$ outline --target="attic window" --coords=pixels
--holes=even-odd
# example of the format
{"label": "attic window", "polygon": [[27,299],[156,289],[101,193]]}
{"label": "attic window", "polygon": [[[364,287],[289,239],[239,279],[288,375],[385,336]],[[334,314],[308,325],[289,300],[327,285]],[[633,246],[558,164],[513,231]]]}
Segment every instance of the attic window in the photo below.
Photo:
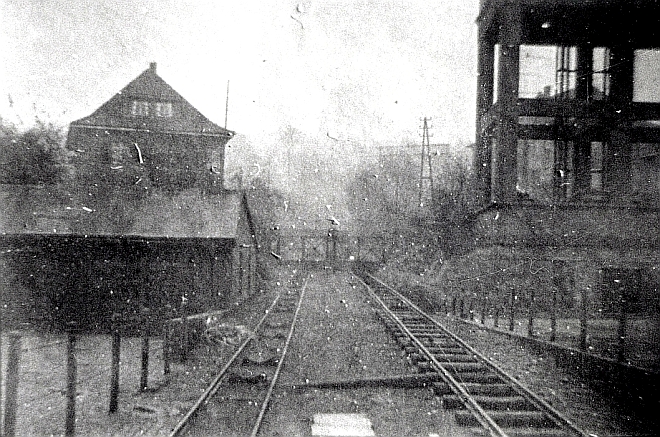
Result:
{"label": "attic window", "polygon": [[145,101],[135,100],[132,102],[131,111],[131,115],[136,116],[149,116],[149,102]]}
{"label": "attic window", "polygon": [[155,105],[155,115],[158,117],[172,117],[173,113],[172,103],[170,102],[156,102]]}

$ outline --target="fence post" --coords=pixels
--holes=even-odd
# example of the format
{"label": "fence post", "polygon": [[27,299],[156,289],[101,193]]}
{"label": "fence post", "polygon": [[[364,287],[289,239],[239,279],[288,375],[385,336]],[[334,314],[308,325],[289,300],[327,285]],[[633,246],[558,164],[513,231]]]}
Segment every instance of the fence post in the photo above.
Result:
{"label": "fence post", "polygon": [[120,347],[121,341],[119,331],[115,328],[112,332],[111,357],[111,373],[110,390],[109,413],[116,413],[118,406],[119,380]]}
{"label": "fence post", "polygon": [[586,352],[587,348],[587,340],[586,342],[587,334],[587,288],[583,286],[582,288],[581,299],[582,297],[580,316],[580,349]]}
{"label": "fence post", "polygon": [[617,359],[620,363],[625,361],[626,334],[627,316],[627,302],[625,290],[625,287],[621,286],[619,288],[619,321],[617,333],[618,333],[618,344]]}
{"label": "fence post", "polygon": [[554,286],[552,289],[552,299],[550,319],[550,326],[551,330],[550,335],[550,342],[556,341],[557,314],[557,290]]}
{"label": "fence post", "polygon": [[488,297],[484,295],[482,298],[482,304],[481,319],[480,321],[483,326],[485,323],[485,319],[488,306]]}
{"label": "fence post", "polygon": [[[0,299],[0,394],[2,389],[3,384],[2,361],[2,335],[3,331],[2,327],[3,325],[2,310],[2,302]],[[0,417],[0,436],[3,435],[2,420]],[[2,406],[1,403],[1,398],[0,401],[0,407]]]}
{"label": "fence post", "polygon": [[164,328],[163,353],[163,375],[169,375],[171,371],[170,364],[170,322],[166,321],[164,324]]}
{"label": "fence post", "polygon": [[65,431],[65,436],[69,437],[75,435],[75,425],[76,393],[77,371],[77,366],[75,353],[76,341],[75,333],[69,332],[67,335],[67,384],[66,393],[67,401],[66,408]]}
{"label": "fence post", "polygon": [[511,287],[510,297],[509,320],[509,331],[514,331],[515,315],[515,291],[514,287]]}
{"label": "fence post", "polygon": [[528,317],[529,315],[528,324],[528,328],[527,333],[528,337],[533,337],[534,333],[533,332],[533,323],[535,308],[535,294],[533,289],[529,289],[529,300]]}
{"label": "fence post", "polygon": [[149,338],[147,333],[145,329],[143,329],[143,333],[141,341],[141,369],[140,384],[139,391],[145,391],[148,386],[148,378],[149,356]]}
{"label": "fence post", "polygon": [[21,338],[20,334],[16,332],[9,333],[7,362],[7,366],[6,370],[7,374],[5,389],[4,431],[4,437],[13,437],[15,433],[16,415],[19,377],[21,345]]}

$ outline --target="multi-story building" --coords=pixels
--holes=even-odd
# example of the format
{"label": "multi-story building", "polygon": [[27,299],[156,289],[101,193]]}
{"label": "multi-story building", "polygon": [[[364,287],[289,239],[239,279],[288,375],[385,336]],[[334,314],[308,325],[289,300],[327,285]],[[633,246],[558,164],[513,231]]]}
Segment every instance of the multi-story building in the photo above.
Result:
{"label": "multi-story building", "polygon": [[[657,290],[660,278],[660,35],[658,24],[660,3],[649,0],[482,0],[478,20],[478,68],[477,133],[474,160],[479,195],[484,206],[475,223],[479,250],[494,249],[497,258],[506,252],[511,259],[509,268],[531,277],[549,272],[554,280],[540,283],[535,299],[557,292],[566,293],[569,301],[589,300],[583,317],[634,303],[632,310],[656,317],[659,310]],[[525,290],[517,290],[518,296],[526,296]]]}

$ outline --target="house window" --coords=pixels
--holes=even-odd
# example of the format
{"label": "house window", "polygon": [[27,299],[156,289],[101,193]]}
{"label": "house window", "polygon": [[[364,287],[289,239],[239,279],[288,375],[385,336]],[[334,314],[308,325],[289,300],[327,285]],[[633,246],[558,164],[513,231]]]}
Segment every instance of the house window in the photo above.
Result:
{"label": "house window", "polygon": [[155,115],[158,117],[172,117],[173,113],[173,109],[172,104],[171,102],[156,102],[155,107]]}
{"label": "house window", "polygon": [[149,116],[150,111],[149,110],[149,102],[147,101],[134,100],[132,103],[131,110],[131,115],[136,116]]}
{"label": "house window", "polygon": [[110,164],[112,169],[118,170],[122,168],[131,158],[129,149],[125,144],[121,143],[112,143],[110,147]]}

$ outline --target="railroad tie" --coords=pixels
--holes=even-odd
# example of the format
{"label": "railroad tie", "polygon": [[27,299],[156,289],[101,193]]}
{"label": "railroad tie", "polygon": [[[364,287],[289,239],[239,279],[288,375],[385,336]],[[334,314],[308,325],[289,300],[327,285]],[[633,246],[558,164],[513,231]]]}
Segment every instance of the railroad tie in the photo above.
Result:
{"label": "railroad tie", "polygon": [[269,377],[264,373],[243,373],[231,372],[227,377],[227,381],[231,383],[237,383],[260,384],[264,384],[269,381]]}
{"label": "railroad tie", "polygon": [[[497,396],[511,396],[516,394],[516,392],[510,385],[503,383],[486,383],[469,382],[460,384],[469,394],[474,395]],[[435,395],[440,396],[450,395],[454,394],[449,385],[443,382],[438,382],[431,384]]]}
{"label": "railroad tie", "polygon": [[[539,411],[511,411],[507,412],[501,411],[487,411],[487,413],[500,427],[518,427],[545,428],[554,427],[554,423],[543,413]],[[455,412],[454,416],[457,423],[462,426],[477,426],[479,423],[472,413],[466,410],[460,410]]]}
{"label": "railroad tie", "polygon": [[[533,411],[534,407],[522,396],[473,396],[473,398],[484,410],[507,411]],[[464,409],[464,401],[457,395],[448,395],[442,396],[442,404],[445,409]]]}
{"label": "railroad tie", "polygon": [[[445,369],[451,373],[458,374],[459,376],[454,375],[456,379],[464,380],[463,374],[468,373],[475,373],[473,372],[485,373],[488,369],[487,365],[477,362],[449,362],[447,363],[440,363]],[[420,361],[415,364],[422,369],[427,369],[432,367],[432,363],[424,361]]]}
{"label": "railroad tie", "polygon": [[248,365],[252,365],[270,367],[274,367],[278,365],[280,361],[278,357],[273,356],[267,359],[262,359],[251,357],[247,357],[243,359],[242,364],[244,366]]}

